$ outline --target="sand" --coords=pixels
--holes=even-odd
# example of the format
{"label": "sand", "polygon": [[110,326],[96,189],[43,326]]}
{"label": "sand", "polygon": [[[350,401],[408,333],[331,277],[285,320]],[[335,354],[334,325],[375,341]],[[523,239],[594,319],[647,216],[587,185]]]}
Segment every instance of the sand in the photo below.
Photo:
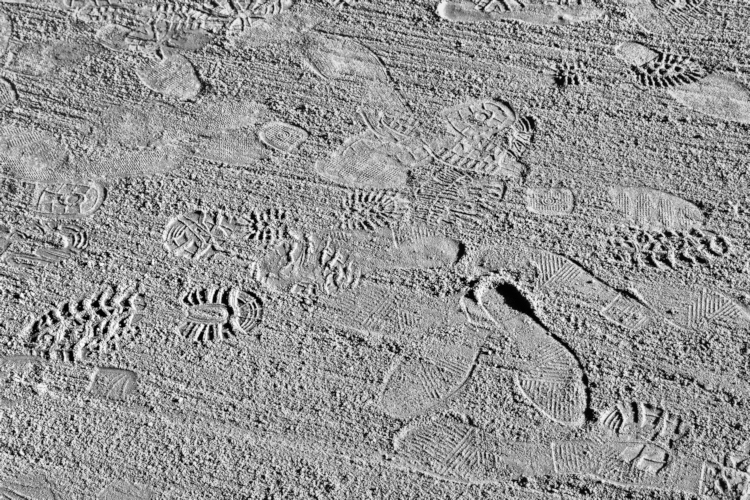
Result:
{"label": "sand", "polygon": [[747,198],[750,149],[750,3],[731,0],[1,0],[0,16],[0,498],[7,499],[644,499],[750,499],[750,203]]}

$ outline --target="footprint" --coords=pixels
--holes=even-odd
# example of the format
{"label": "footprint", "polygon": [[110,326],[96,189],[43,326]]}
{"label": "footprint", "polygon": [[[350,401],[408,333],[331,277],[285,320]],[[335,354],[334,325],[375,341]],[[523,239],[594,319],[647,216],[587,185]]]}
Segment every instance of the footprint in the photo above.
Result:
{"label": "footprint", "polygon": [[358,2],[360,0],[327,0],[327,2],[330,6],[341,9],[343,8],[355,6]]}
{"label": "footprint", "polygon": [[568,215],[573,212],[575,205],[575,196],[571,190],[564,188],[552,188],[548,189],[540,188],[527,188],[525,198],[526,206],[529,212],[545,216]]}
{"label": "footprint", "polygon": [[249,211],[239,216],[236,220],[237,227],[241,229],[244,239],[248,241],[256,242],[265,247],[277,244],[281,240],[289,236],[289,215],[286,210],[274,207],[262,208],[258,208]]}
{"label": "footprint", "polygon": [[422,311],[419,306],[421,301],[416,300],[416,294],[404,294],[403,291],[395,288],[368,282],[361,285],[353,290],[348,290],[336,296],[322,299],[323,304],[331,312],[323,316],[324,320],[355,330],[366,336],[381,335],[401,340],[402,332],[409,332],[425,324]]}
{"label": "footprint", "polygon": [[276,150],[288,153],[295,149],[307,139],[308,134],[305,130],[283,122],[270,122],[265,124],[261,127],[258,135],[261,142]]}
{"label": "footprint", "polygon": [[168,172],[177,166],[187,157],[188,149],[183,133],[175,127],[178,116],[177,111],[170,106],[154,102],[140,102],[106,107],[100,114],[86,151],[82,151],[78,161],[81,174],[86,178],[113,178],[151,175]]}
{"label": "footprint", "polygon": [[0,357],[0,408],[14,406],[36,396],[46,394],[50,389],[48,385],[48,370],[46,360],[35,356],[10,356]]}
{"label": "footprint", "polygon": [[134,287],[121,286],[119,287],[108,287],[83,299],[70,301],[57,305],[25,327],[22,333],[32,354],[47,359],[66,361],[74,363],[99,357],[104,357],[121,348],[121,344],[128,341],[139,332],[137,325],[142,317],[144,307],[143,296],[135,291]]}
{"label": "footprint", "polygon": [[80,149],[73,152],[63,145],[59,137],[49,132],[16,125],[0,126],[0,171],[2,175],[29,182],[53,184],[86,184],[95,179],[153,175],[166,172],[172,169],[186,157],[187,151],[165,126],[162,119],[156,118],[161,113],[170,117],[169,108],[151,104],[152,113],[146,113],[141,106],[116,106],[108,108],[102,113],[84,150]]}
{"label": "footprint", "polygon": [[669,93],[680,103],[696,111],[718,119],[726,120],[746,124],[750,124],[750,89],[734,78],[725,74],[712,74],[695,83],[670,90]]}
{"label": "footprint", "polygon": [[723,294],[703,287],[691,290],[651,282],[636,286],[648,301],[651,307],[669,321],[680,327],[701,332],[714,327],[722,327],[732,330],[746,328],[750,322],[750,314],[745,307]]}
{"label": "footprint", "polygon": [[100,397],[117,400],[125,400],[136,389],[137,383],[137,376],[135,372],[116,368],[108,368],[96,367],[90,376],[90,383],[86,390],[89,393]]}
{"label": "footprint", "polygon": [[151,500],[156,495],[153,491],[145,485],[124,480],[117,480],[112,482],[100,491],[95,498],[98,500]]}
{"label": "footprint", "polygon": [[5,13],[0,13],[0,56],[4,56],[9,47],[9,43],[13,33],[13,24],[11,18]]}
{"label": "footprint", "polygon": [[[464,386],[473,371],[479,352],[477,345],[457,345],[444,347],[439,353],[417,357],[407,357],[400,359],[387,376],[380,399],[380,405],[387,414],[395,418],[408,419],[425,413],[439,405],[444,404]],[[476,338],[476,332],[467,336]]]}
{"label": "footprint", "polygon": [[703,473],[704,462],[675,454],[668,448],[647,440],[604,440],[561,441],[552,443],[555,465],[555,473],[559,475],[574,475],[585,476],[627,489],[634,488],[677,493],[678,492],[696,495],[702,491],[701,480]]}
{"label": "footprint", "polygon": [[554,1],[530,0],[442,0],[437,8],[437,14],[442,18],[452,22],[472,23],[485,21],[504,20],[514,20],[535,25],[566,25],[594,21],[602,18],[605,14],[601,9],[591,6],[589,0],[558,0]]}
{"label": "footprint", "polygon": [[628,222],[647,230],[687,230],[702,227],[704,216],[701,210],[693,204],[679,197],[652,188],[638,187],[611,186],[607,191],[610,201],[620,216]]}
{"label": "footprint", "polygon": [[194,100],[202,89],[202,85],[196,74],[194,67],[188,59],[178,54],[169,54],[136,68],[136,73],[142,84],[151,90],[167,97],[181,101]]}
{"label": "footprint", "polygon": [[359,112],[361,119],[370,132],[379,140],[386,143],[408,143],[419,135],[419,123],[413,115],[405,110],[391,112],[387,113],[381,110],[369,109],[360,109]]}
{"label": "footprint", "polygon": [[[512,346],[509,350],[520,359],[511,363],[519,368],[514,374],[515,385],[528,402],[547,418],[559,424],[575,427],[579,427],[584,423],[587,400],[582,368],[571,352],[530,317],[519,313],[512,314],[508,305],[517,301],[525,301],[514,287],[503,286],[504,296],[496,286],[491,286],[480,293],[479,300],[488,317],[492,319],[496,328]],[[493,361],[500,366],[506,359],[495,360],[493,355]],[[515,305],[528,310],[530,306],[527,302],[525,306]]]}
{"label": "footprint", "polygon": [[609,433],[610,437],[626,441],[652,441],[673,450],[677,443],[685,439],[691,429],[680,415],[669,411],[661,405],[648,404],[642,401],[631,401],[629,402],[620,402],[602,412],[599,417],[599,425]]}
{"label": "footprint", "polygon": [[87,231],[82,227],[72,223],[52,221],[39,221],[26,227],[16,229],[0,230],[0,239],[3,252],[0,256],[0,261],[4,262],[11,266],[31,268],[53,264],[57,264],[73,257],[87,248],[89,239]]}
{"label": "footprint", "polygon": [[270,111],[263,105],[254,101],[230,99],[218,99],[210,95],[196,102],[191,114],[182,116],[182,121],[180,125],[188,134],[209,137],[220,135],[224,132],[243,129],[253,129],[271,116]]}
{"label": "footprint", "polygon": [[654,51],[643,45],[635,42],[627,42],[616,47],[615,52],[622,60],[631,66],[640,83],[646,87],[664,88],[672,97],[685,106],[698,112],[716,118],[741,123],[750,123],[750,89],[731,76],[720,73],[706,74],[705,70],[687,57]]}
{"label": "footprint", "polygon": [[220,212],[206,212],[197,210],[173,217],[167,224],[162,236],[164,248],[171,254],[180,257],[197,261],[205,257],[207,260],[224,251],[222,245],[225,240],[229,238],[237,228],[237,223],[233,217],[226,216]]}
{"label": "footprint", "polygon": [[94,38],[100,45],[107,49],[114,51],[134,51],[137,49],[145,50],[148,45],[147,41],[137,36],[136,32],[124,26],[117,24],[108,24],[96,31]]}
{"label": "footprint", "polygon": [[590,81],[589,69],[585,63],[580,61],[562,61],[554,67],[554,83],[563,88],[574,86],[582,86]]}
{"label": "footprint", "polygon": [[389,82],[386,69],[375,53],[364,45],[352,39],[332,36],[314,32],[308,32],[301,48],[306,66],[320,77],[326,79],[337,79],[348,78],[370,82]]}
{"label": "footprint", "polygon": [[356,189],[347,192],[346,198],[342,201],[341,228],[353,231],[371,231],[398,226],[405,218],[409,210],[409,201],[397,192],[386,190],[366,190]]}
{"label": "footprint", "polygon": [[264,145],[253,131],[239,129],[224,132],[213,136],[200,138],[195,148],[195,156],[208,161],[235,166],[246,166],[254,164],[266,156]]}
{"label": "footprint", "polygon": [[481,177],[444,166],[430,172],[430,175],[417,181],[415,197],[419,202],[414,204],[413,216],[415,221],[435,230],[443,230],[447,227],[458,227],[466,231],[477,231],[492,220],[495,215],[503,212],[506,189],[505,181],[489,177]]}
{"label": "footprint", "polygon": [[618,260],[639,267],[649,266],[658,269],[676,269],[684,267],[705,266],[711,266],[717,260],[730,258],[733,254],[734,246],[724,235],[694,228],[687,231],[659,230],[638,230],[634,228],[623,228],[610,238],[607,244],[610,248],[609,252]]}
{"label": "footprint", "polygon": [[349,253],[367,270],[418,269],[446,268],[455,264],[460,256],[462,246],[460,242],[428,229],[423,226],[407,226],[409,227],[382,228],[372,231],[352,231],[341,234],[339,238]]}
{"label": "footprint", "polygon": [[8,106],[14,103],[18,100],[18,95],[12,83],[4,78],[0,78],[0,110],[4,109]]}
{"label": "footprint", "polygon": [[56,500],[60,498],[54,490],[54,485],[41,475],[37,476],[5,481],[0,480],[0,494],[4,498],[12,499],[31,500]]}
{"label": "footprint", "polygon": [[642,440],[620,441],[616,440],[582,439],[577,441],[525,442],[502,442],[489,433],[451,416],[440,416],[426,423],[404,428],[394,439],[395,454],[393,461],[401,467],[445,480],[471,484],[500,484],[519,477],[534,478],[575,475],[613,484],[625,489],[639,489],[698,495],[708,498],[722,498],[744,500],[750,491],[750,474],[712,463],[672,454],[670,450],[653,442]]}
{"label": "footprint", "polygon": [[433,156],[447,166],[461,170],[509,178],[517,178],[526,169],[517,161],[529,145],[535,132],[536,125],[532,117],[519,117],[509,104],[502,101],[489,99],[478,99],[463,103],[441,112],[450,136],[431,148]]}
{"label": "footprint", "polygon": [[75,173],[69,162],[69,153],[59,140],[49,132],[14,126],[6,126],[0,129],[0,160],[2,164],[2,174],[20,180],[47,182],[62,180],[69,176],[75,177]]}
{"label": "footprint", "polygon": [[352,39],[320,33],[311,30],[303,34],[299,49],[304,65],[320,78],[350,87],[354,84],[362,87],[355,92],[359,93],[359,104],[362,108],[384,111],[398,110],[402,108],[402,99],[395,90],[386,68],[382,61],[375,52],[363,44]]}
{"label": "footprint", "polygon": [[387,414],[396,418],[407,419],[423,414],[440,405],[444,404],[459,391],[469,379],[474,369],[482,348],[491,331],[485,318],[479,317],[478,321],[471,320],[469,315],[479,316],[483,312],[477,312],[478,307],[474,299],[464,296],[455,296],[447,299],[442,311],[425,309],[423,315],[438,322],[430,327],[455,332],[453,336],[461,341],[438,341],[426,347],[422,354],[405,355],[394,364],[384,380],[379,404]]}
{"label": "footprint", "polygon": [[185,311],[185,318],[183,322],[177,329],[181,336],[193,342],[219,341],[233,337],[250,334],[261,322],[263,317],[263,302],[258,295],[250,291],[242,291],[235,288],[212,288],[191,290],[182,297],[183,307]]}
{"label": "footprint", "polygon": [[459,420],[454,417],[442,416],[427,423],[402,430],[394,439],[395,459],[411,471],[418,471],[445,480],[473,484],[497,482],[498,464],[489,439],[483,431]]}
{"label": "footprint", "polygon": [[381,405],[389,415],[399,418],[412,418],[446,402],[469,380],[481,351],[490,337],[503,335],[499,342],[511,345],[502,347],[510,352],[504,354],[493,353],[491,361],[499,365],[509,365],[507,355],[517,358],[509,362],[517,369],[514,375],[517,390],[541,413],[554,422],[575,427],[582,425],[587,404],[586,391],[580,366],[572,354],[530,318],[509,305],[514,299],[492,289],[475,291],[478,301],[468,296],[460,298],[468,321],[460,327],[464,332],[464,344],[438,347],[430,356],[403,358],[390,373],[384,385]]}
{"label": "footprint", "polygon": [[524,280],[531,282],[531,292],[542,300],[555,301],[564,296],[569,300],[579,300],[600,313],[606,320],[630,330],[636,331],[650,323],[654,315],[653,311],[634,297],[616,290],[597,279],[578,265],[563,256],[540,250],[519,246],[496,246],[498,247],[481,249],[475,261],[476,268],[480,275],[501,272],[521,273]]}
{"label": "footprint", "polygon": [[367,139],[365,135],[348,138],[342,146],[327,159],[316,161],[314,168],[318,175],[332,182],[355,188],[396,189],[405,187],[407,180],[407,172],[395,159],[379,151],[377,143]]}
{"label": "footprint", "polygon": [[624,4],[626,9],[644,29],[656,34],[674,34],[678,31],[687,29],[707,13],[706,4],[707,0],[625,0]]}
{"label": "footprint", "polygon": [[265,286],[278,293],[288,293],[301,286],[305,287],[312,286],[328,295],[334,295],[348,289],[354,289],[359,285],[362,274],[362,267],[346,246],[329,235],[320,236],[289,231],[290,237],[273,246],[258,264],[257,279]]}

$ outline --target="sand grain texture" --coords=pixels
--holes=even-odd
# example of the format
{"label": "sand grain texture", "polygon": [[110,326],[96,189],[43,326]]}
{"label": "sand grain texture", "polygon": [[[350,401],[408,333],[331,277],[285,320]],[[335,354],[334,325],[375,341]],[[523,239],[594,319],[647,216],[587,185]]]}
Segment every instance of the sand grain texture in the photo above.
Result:
{"label": "sand grain texture", "polygon": [[705,499],[750,500],[750,56],[748,48],[749,3],[729,0],[0,0],[0,499],[56,500],[257,499]]}

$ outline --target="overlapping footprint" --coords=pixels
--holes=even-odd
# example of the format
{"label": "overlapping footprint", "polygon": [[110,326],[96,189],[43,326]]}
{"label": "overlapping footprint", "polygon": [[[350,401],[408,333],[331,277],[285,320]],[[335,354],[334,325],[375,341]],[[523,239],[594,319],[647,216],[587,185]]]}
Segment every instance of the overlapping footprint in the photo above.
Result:
{"label": "overlapping footprint", "polygon": [[374,109],[361,109],[361,115],[367,131],[345,140],[343,145],[327,159],[316,162],[315,169],[320,176],[335,183],[360,188],[398,189],[406,186],[409,169],[428,158],[434,159],[439,167],[476,176],[483,175],[501,180],[520,178],[527,169],[518,161],[531,142],[536,126],[532,117],[518,115],[509,103],[497,99],[485,98],[464,102],[446,109],[441,113],[446,126],[446,133],[440,137],[430,137],[421,130],[417,121],[405,110],[393,112]]}
{"label": "overlapping footprint", "polygon": [[490,431],[476,427],[466,420],[445,414],[406,426],[394,439],[395,454],[392,461],[399,467],[445,480],[473,484],[499,484],[512,479],[547,476],[581,476],[627,488],[698,495],[702,498],[744,500],[750,495],[750,475],[729,464],[725,465],[684,455],[674,448],[675,439],[679,439],[679,418],[659,408],[643,406],[644,414],[636,414],[634,421],[629,412],[621,412],[619,408],[602,412],[598,427],[577,440],[552,440],[544,442],[510,442],[499,439]]}

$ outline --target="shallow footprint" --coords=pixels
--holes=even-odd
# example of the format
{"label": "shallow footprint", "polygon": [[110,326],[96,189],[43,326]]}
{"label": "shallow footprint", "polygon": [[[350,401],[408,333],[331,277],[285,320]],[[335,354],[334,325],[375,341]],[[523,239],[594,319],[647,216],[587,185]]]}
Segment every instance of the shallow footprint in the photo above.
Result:
{"label": "shallow footprint", "polygon": [[407,181],[407,173],[396,160],[379,151],[375,142],[368,140],[363,136],[357,136],[349,139],[335,152],[328,159],[316,161],[314,168],[318,175],[330,181],[348,186],[360,188],[375,188],[390,189],[404,187]]}
{"label": "shallow footprint", "polygon": [[700,81],[670,90],[669,93],[680,103],[696,111],[715,118],[746,124],[750,124],[750,89],[732,77],[724,74],[711,74]]}
{"label": "shallow footprint", "polygon": [[143,85],[157,93],[182,101],[194,99],[202,89],[202,85],[197,76],[194,68],[188,59],[180,55],[168,55],[159,60],[153,61],[137,69],[136,73]]}
{"label": "shallow footprint", "polygon": [[511,0],[504,1],[492,0],[454,1],[444,0],[437,6],[437,13],[441,18],[454,22],[476,22],[498,20],[515,20],[536,25],[564,25],[597,20],[605,14],[602,10],[588,5],[581,0],[572,2],[560,0],[555,4],[536,2],[530,3]]}
{"label": "shallow footprint", "polygon": [[687,57],[674,54],[658,52],[636,42],[626,42],[616,47],[615,52],[620,59],[631,66],[640,84],[646,87],[664,88],[674,98],[683,105],[700,113],[716,118],[741,123],[750,123],[750,89],[729,75],[716,73],[706,75],[705,69]]}
{"label": "shallow footprint", "polygon": [[679,29],[689,28],[705,11],[704,5],[707,0],[625,0],[624,4],[626,9],[644,30],[657,34],[673,34]]}
{"label": "shallow footprint", "polygon": [[518,245],[514,246],[499,245],[481,250],[476,259],[477,270],[483,274],[498,272],[520,273],[525,280],[533,282],[532,293],[541,300],[555,301],[562,297],[566,300],[578,300],[599,311],[602,317],[627,329],[635,331],[646,326],[654,317],[652,310],[635,298],[611,287],[598,279],[566,257],[541,250]]}

